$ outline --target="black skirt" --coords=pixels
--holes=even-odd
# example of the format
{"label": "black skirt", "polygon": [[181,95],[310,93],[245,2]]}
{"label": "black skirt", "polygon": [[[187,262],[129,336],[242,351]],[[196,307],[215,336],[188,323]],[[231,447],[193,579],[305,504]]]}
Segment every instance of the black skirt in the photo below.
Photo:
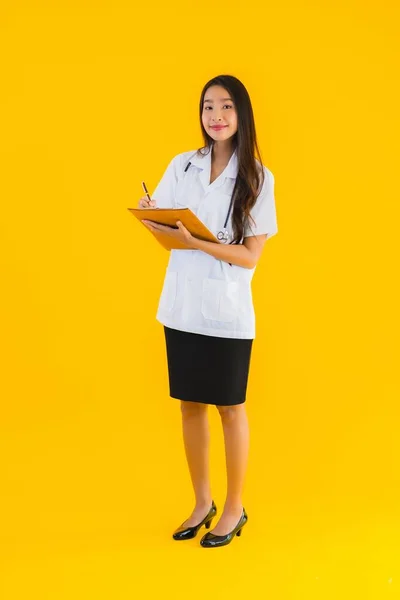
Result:
{"label": "black skirt", "polygon": [[164,326],[169,376],[170,397],[182,400],[217,405],[237,405],[245,402],[251,354],[253,339],[240,339],[224,338],[186,332],[173,329]]}

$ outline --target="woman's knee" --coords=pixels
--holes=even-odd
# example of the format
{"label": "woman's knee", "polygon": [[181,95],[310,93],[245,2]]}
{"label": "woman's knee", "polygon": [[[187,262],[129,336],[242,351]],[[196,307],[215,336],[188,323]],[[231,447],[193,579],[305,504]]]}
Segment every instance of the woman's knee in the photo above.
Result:
{"label": "woman's knee", "polygon": [[181,401],[181,411],[184,416],[194,416],[203,414],[207,411],[208,405],[204,403],[187,401]]}
{"label": "woman's knee", "polygon": [[238,417],[244,409],[244,404],[237,405],[215,405],[220,415],[221,419],[226,421],[230,421]]}

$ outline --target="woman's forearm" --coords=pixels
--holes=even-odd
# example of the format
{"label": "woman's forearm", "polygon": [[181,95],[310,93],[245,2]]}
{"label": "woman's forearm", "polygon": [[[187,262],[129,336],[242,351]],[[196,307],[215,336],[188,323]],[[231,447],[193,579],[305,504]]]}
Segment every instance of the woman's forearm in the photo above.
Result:
{"label": "woman's forearm", "polygon": [[222,244],[201,240],[197,238],[193,238],[193,248],[204,252],[220,260],[246,268],[252,269],[254,266],[254,258],[251,252],[242,244],[238,245]]}

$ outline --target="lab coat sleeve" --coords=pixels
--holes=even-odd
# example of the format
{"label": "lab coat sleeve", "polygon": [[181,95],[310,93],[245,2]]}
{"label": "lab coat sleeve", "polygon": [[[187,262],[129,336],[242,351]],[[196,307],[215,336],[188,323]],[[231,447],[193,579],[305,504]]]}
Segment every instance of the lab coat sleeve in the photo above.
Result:
{"label": "lab coat sleeve", "polygon": [[255,225],[250,218],[244,229],[243,237],[247,237],[256,235],[267,234],[267,240],[278,232],[276,212],[274,192],[274,176],[270,170],[265,171],[265,177],[264,184],[255,204],[250,212],[251,217],[255,220]]}
{"label": "lab coat sleeve", "polygon": [[168,165],[161,179],[158,183],[151,197],[156,203],[158,208],[174,208],[174,200],[176,192],[177,180],[177,165],[178,157],[174,157]]}

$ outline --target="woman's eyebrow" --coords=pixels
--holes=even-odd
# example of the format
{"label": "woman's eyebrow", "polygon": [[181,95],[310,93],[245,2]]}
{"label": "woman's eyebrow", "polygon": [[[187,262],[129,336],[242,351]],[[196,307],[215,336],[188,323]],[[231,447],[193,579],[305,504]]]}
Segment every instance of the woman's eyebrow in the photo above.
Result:
{"label": "woman's eyebrow", "polygon": [[[219,100],[223,101],[232,101],[232,99],[230,98],[223,98]],[[209,99],[205,99],[207,100],[204,100],[204,102],[209,102],[213,103],[213,100]]]}

